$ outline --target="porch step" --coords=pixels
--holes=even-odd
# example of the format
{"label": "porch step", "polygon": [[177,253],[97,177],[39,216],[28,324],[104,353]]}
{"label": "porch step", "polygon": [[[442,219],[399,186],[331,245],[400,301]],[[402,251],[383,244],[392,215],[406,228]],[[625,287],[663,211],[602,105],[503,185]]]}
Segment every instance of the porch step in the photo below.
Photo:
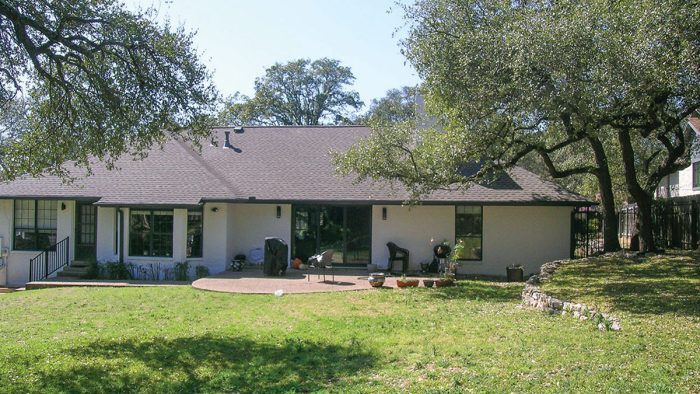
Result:
{"label": "porch step", "polygon": [[63,268],[63,270],[58,272],[56,276],[63,278],[71,277],[72,278],[81,278],[89,274],[89,270],[90,270],[88,266],[80,266],[70,265],[72,266],[67,266]]}
{"label": "porch step", "polygon": [[10,293],[14,291],[16,290],[8,288],[2,287],[0,287],[0,293]]}
{"label": "porch step", "polygon": [[74,260],[70,265],[72,267],[89,267],[90,265],[90,263],[85,261],[78,260]]}

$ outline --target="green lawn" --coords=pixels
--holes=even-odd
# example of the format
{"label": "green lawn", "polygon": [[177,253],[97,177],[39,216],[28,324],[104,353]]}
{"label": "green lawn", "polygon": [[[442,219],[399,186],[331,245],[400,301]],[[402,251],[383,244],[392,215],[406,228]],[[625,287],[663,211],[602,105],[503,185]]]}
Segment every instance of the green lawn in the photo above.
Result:
{"label": "green lawn", "polygon": [[[681,256],[635,263],[612,260],[565,266],[546,287],[548,291],[605,308],[622,319],[623,332],[598,332],[592,324],[526,310],[519,307],[521,286],[481,281],[461,281],[456,289],[412,289],[283,296],[231,295],[196,291],[189,288],[65,289],[37,290],[0,295],[0,392],[300,392],[327,391],[350,392],[459,392],[480,391],[503,392],[700,392],[700,267],[694,258]],[[594,280],[592,285],[584,285],[581,276]]]}

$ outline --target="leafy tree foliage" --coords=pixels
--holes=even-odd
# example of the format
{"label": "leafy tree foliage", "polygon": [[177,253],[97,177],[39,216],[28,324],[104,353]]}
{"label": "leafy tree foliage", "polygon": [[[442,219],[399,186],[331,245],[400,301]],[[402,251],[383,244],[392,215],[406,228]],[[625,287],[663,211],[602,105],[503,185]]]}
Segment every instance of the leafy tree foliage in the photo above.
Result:
{"label": "leafy tree foliage", "polygon": [[216,101],[216,92],[210,82],[210,75],[199,61],[192,44],[192,35],[182,30],[156,24],[153,11],[128,12],[118,0],[83,1],[79,0],[45,1],[19,0],[0,0],[0,110],[4,115],[0,117],[0,179],[11,179],[23,174],[38,175],[45,172],[68,176],[63,164],[69,161],[88,167],[92,156],[111,165],[122,153],[143,154],[154,143],[162,142],[168,134],[196,141],[208,134]]}
{"label": "leafy tree foliage", "polygon": [[227,99],[219,116],[219,123],[226,125],[315,125],[331,123],[336,124],[349,122],[351,111],[361,108],[363,104],[357,92],[348,89],[354,82],[355,78],[349,67],[341,66],[338,60],[323,58],[318,60],[300,59],[283,64],[277,63],[267,69],[264,76],[256,79],[255,86],[255,95],[251,98],[238,93]]}
{"label": "leafy tree foliage", "polygon": [[413,87],[405,86],[398,89],[391,89],[387,91],[385,96],[381,98],[372,100],[368,112],[364,115],[356,119],[355,123],[362,124],[367,123],[371,121],[387,123],[397,123],[413,119],[416,115],[416,100],[417,88]]}
{"label": "leafy tree foliage", "polygon": [[[617,248],[614,194],[611,165],[622,163],[626,190],[640,206],[640,233],[643,249],[654,249],[651,227],[651,200],[653,192],[662,177],[688,165],[692,143],[684,121],[700,104],[700,8],[697,1],[674,0],[663,2],[647,0],[612,2],[604,0],[553,2],[544,0],[526,1],[496,0],[420,0],[405,9],[410,31],[404,43],[405,54],[425,81],[428,110],[439,115],[444,131],[398,133],[403,139],[388,141],[378,133],[369,141],[337,160],[343,172],[356,171],[360,178],[386,177],[399,180],[420,191],[457,183],[467,185],[479,178],[513,166],[529,154],[536,154],[553,177],[558,178],[587,174],[596,178],[607,220],[605,239],[608,250]],[[395,150],[394,161],[382,163],[383,167],[368,168],[359,161],[383,140],[383,148]],[[482,160],[484,167],[476,177],[464,180],[454,175],[459,165],[469,159]]]}

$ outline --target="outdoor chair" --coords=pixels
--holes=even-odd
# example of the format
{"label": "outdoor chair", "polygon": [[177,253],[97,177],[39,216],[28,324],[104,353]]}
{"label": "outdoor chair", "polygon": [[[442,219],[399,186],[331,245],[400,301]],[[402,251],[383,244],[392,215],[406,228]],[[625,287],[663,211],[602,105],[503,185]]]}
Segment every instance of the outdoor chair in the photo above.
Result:
{"label": "outdoor chair", "polygon": [[395,261],[402,261],[402,274],[405,274],[408,268],[409,256],[409,251],[396,245],[396,244],[392,242],[388,242],[387,246],[389,250],[390,257],[389,258],[388,271],[393,273],[393,265]]}
{"label": "outdoor chair", "polygon": [[[321,272],[323,272],[323,281],[326,282],[326,270],[329,269],[331,270],[332,278],[332,282],[335,282],[334,278],[334,274],[332,262],[334,250],[330,249],[323,252],[321,254],[310,257],[308,260],[309,269],[315,269],[317,276],[320,280]],[[311,272],[307,276],[307,281],[310,281]]]}

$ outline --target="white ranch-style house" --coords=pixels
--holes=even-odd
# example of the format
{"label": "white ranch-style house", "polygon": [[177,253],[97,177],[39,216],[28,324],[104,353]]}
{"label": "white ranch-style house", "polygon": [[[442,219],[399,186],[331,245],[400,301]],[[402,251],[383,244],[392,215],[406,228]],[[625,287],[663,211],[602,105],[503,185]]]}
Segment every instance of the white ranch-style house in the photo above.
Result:
{"label": "white ranch-style house", "polygon": [[[330,151],[343,151],[371,132],[367,127],[265,127],[219,128],[212,130],[217,145],[204,145],[200,152],[187,143],[172,138],[160,149],[155,147],[144,160],[120,159],[115,170],[108,170],[99,162],[94,163],[93,174],[65,185],[59,177],[23,178],[0,185],[0,234],[4,265],[0,272],[0,286],[22,286],[29,280],[30,260],[49,248],[51,254],[65,253],[69,261],[86,260],[172,264],[183,261],[208,267],[212,274],[224,271],[233,257],[263,246],[265,237],[281,237],[289,246],[289,259],[304,259],[325,249],[335,249],[334,264],[360,267],[372,263],[385,268],[390,254],[386,245],[390,241],[410,251],[409,270],[433,259],[432,241],[465,242],[466,246],[459,273],[505,275],[505,267],[513,263],[524,264],[526,272],[536,272],[542,263],[570,256],[572,210],[591,202],[519,167],[489,185],[476,185],[465,191],[436,191],[416,206],[403,206],[408,194],[381,183],[354,184],[351,178],[338,178],[330,161]],[[60,249],[51,246],[64,241]]]}

